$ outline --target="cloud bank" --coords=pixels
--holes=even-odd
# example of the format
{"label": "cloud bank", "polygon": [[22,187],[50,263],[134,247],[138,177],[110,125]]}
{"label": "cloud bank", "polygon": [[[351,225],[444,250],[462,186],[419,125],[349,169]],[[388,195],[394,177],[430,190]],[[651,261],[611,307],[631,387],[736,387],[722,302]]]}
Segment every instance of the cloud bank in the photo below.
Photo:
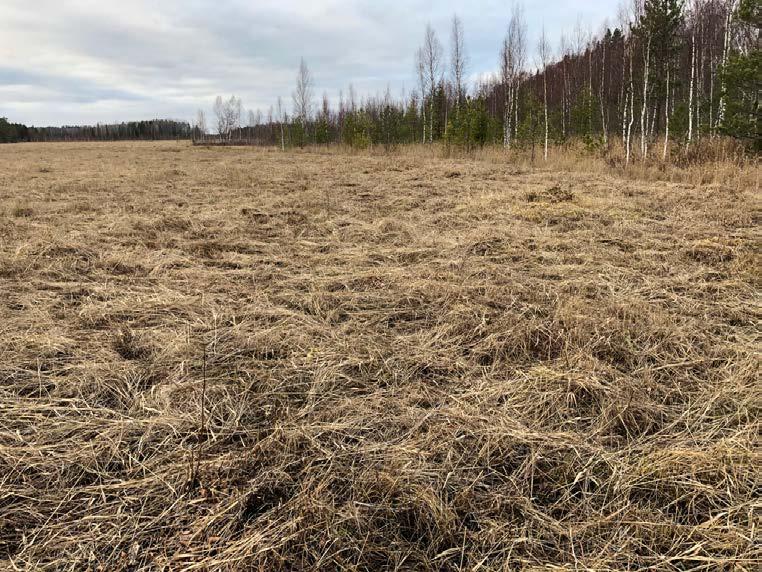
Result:
{"label": "cloud bank", "polygon": [[[159,117],[191,120],[199,107],[209,110],[216,95],[240,95],[246,108],[267,110],[281,95],[289,106],[299,60],[303,55],[312,71],[317,95],[326,92],[333,101],[351,82],[358,94],[377,94],[390,87],[394,93],[415,88],[413,57],[429,21],[447,47],[450,18],[456,11],[464,22],[471,75],[493,71],[511,7],[508,1],[484,0],[465,3],[455,1],[389,0],[382,2],[366,0],[216,0],[4,0],[0,25],[0,116],[32,125],[92,124]],[[616,0],[574,2],[551,0],[525,6],[531,54],[542,25],[556,45],[562,32],[570,33],[578,19],[596,31],[616,14]]]}

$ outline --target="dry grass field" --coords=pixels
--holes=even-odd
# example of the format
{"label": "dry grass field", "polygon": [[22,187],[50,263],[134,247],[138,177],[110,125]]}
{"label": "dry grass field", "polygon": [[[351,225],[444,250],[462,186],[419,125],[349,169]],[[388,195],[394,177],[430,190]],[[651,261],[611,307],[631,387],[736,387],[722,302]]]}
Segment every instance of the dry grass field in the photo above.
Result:
{"label": "dry grass field", "polygon": [[[194,148],[185,143],[28,144],[0,147],[0,570],[203,571],[270,570],[752,570],[759,569],[760,489],[760,192],[755,185],[645,181],[594,171],[542,169],[493,160],[427,157],[406,153],[372,156],[232,148]],[[742,174],[757,182],[758,170]]]}

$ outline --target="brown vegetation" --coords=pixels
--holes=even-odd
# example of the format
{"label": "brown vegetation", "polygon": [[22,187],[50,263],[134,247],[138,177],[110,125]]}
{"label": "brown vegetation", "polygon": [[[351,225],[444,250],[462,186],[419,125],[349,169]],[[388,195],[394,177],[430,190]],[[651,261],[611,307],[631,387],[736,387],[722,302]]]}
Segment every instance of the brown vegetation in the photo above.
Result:
{"label": "brown vegetation", "polygon": [[759,559],[759,197],[756,166],[733,172],[733,184],[686,175],[680,183],[623,178],[601,168],[542,168],[486,157],[482,160],[403,154],[385,156],[279,152],[252,148],[202,148],[174,142],[4,146],[0,163],[0,568],[82,570],[512,570],[554,565],[562,569],[754,570]]}

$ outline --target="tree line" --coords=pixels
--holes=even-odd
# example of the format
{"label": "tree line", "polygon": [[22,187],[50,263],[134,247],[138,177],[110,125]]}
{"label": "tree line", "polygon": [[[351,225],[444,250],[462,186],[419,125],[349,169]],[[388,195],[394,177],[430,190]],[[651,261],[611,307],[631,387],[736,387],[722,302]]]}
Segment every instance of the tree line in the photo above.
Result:
{"label": "tree line", "polygon": [[143,121],[127,122],[116,124],[100,124],[93,126],[33,127],[11,123],[5,118],[0,117],[0,143],[29,142],[97,141],[190,139],[192,135],[192,126],[187,122],[159,119]]}
{"label": "tree line", "polygon": [[441,141],[467,148],[489,144],[536,149],[547,158],[548,146],[580,139],[590,149],[608,148],[620,140],[628,162],[635,156],[668,155],[677,142],[686,148],[701,139],[724,135],[736,137],[758,150],[762,148],[759,104],[762,68],[760,52],[761,0],[634,0],[621,6],[616,24],[594,34],[579,22],[571,37],[560,37],[554,47],[543,28],[536,46],[528,45],[528,32],[521,5],[514,5],[498,54],[498,71],[469,86],[465,82],[469,64],[462,21],[455,15],[449,33],[448,54],[434,29],[428,25],[415,58],[416,90],[394,98],[390,91],[358,100],[353,87],[339,94],[338,107],[331,107],[326,93],[316,105],[313,80],[305,61],[301,61],[289,115],[281,99],[264,114],[260,111],[244,113],[240,99],[217,99],[214,109],[215,125],[208,125],[204,111],[199,111],[192,135],[198,141],[245,142],[285,147],[342,143],[358,148]]}
{"label": "tree line", "polygon": [[624,0],[614,25],[605,25],[597,35],[579,21],[571,36],[551,41],[543,28],[536,45],[529,45],[527,27],[521,5],[513,5],[504,36],[496,48],[497,70],[468,86],[469,63],[463,23],[454,15],[448,34],[447,49],[432,26],[427,26],[415,59],[416,88],[395,97],[389,88],[382,94],[359,98],[351,84],[332,106],[327,93],[316,99],[314,78],[303,58],[300,64],[289,110],[281,97],[266,111],[246,111],[240,98],[215,99],[211,122],[202,109],[192,124],[165,119],[107,125],[33,128],[0,120],[0,142],[25,141],[67,141],[190,138],[199,143],[276,145],[282,148],[297,146],[343,144],[358,148],[439,142],[469,148],[491,144],[532,149],[547,158],[549,146],[580,140],[591,150],[611,148],[612,143],[621,143],[627,161],[659,154],[665,159],[676,145],[687,149],[697,141],[723,135],[736,137],[758,151],[762,149],[760,115],[762,0]]}

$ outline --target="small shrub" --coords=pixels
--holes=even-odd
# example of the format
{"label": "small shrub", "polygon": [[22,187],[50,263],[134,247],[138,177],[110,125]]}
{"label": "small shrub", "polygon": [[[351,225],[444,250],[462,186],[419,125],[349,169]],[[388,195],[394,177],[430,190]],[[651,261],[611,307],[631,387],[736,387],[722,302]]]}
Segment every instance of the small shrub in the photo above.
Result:
{"label": "small shrub", "polygon": [[568,189],[565,189],[558,185],[555,185],[542,192],[534,191],[528,191],[524,196],[525,200],[530,203],[539,202],[553,203],[568,202],[572,201],[574,199],[574,195],[572,191]]}
{"label": "small shrub", "polygon": [[18,204],[12,210],[12,215],[17,218],[28,218],[34,216],[34,210],[30,206],[26,205]]}
{"label": "small shrub", "polygon": [[139,360],[149,357],[152,350],[137,337],[130,328],[122,327],[113,342],[113,349],[125,360]]}

